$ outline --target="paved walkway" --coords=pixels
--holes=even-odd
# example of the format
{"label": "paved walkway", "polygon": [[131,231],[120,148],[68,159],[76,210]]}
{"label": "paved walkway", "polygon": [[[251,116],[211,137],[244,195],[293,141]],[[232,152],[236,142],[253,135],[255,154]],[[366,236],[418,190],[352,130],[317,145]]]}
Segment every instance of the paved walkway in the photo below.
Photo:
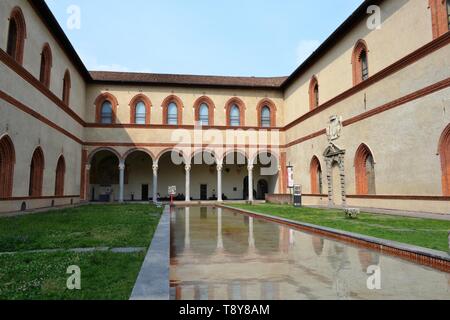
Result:
{"label": "paved walkway", "polygon": [[62,252],[77,253],[82,253],[103,252],[122,253],[126,254],[131,253],[145,252],[147,248],[141,247],[131,247],[119,248],[99,247],[94,248],[83,248],[61,249],[53,249],[31,250],[26,251],[8,252],[0,252],[0,256],[20,254],[44,253],[58,253]]}
{"label": "paved walkway", "polygon": [[[405,211],[385,209],[358,207],[363,212],[388,215],[399,216],[418,218],[433,219],[437,220],[450,221],[450,214],[442,214],[422,212],[417,212]],[[330,209],[326,206],[308,206],[306,207],[325,209]],[[344,208],[338,207],[333,208],[336,209],[342,209]]]}

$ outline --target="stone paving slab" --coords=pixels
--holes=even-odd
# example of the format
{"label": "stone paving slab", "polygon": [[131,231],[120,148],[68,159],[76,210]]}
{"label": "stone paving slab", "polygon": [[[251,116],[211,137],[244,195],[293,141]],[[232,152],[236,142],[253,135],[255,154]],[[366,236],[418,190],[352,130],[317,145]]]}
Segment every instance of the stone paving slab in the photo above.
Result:
{"label": "stone paving slab", "polygon": [[170,298],[169,276],[170,260],[170,209],[167,205],[165,209],[153,238],[150,248],[147,253],[131,295],[130,300],[169,300]]}

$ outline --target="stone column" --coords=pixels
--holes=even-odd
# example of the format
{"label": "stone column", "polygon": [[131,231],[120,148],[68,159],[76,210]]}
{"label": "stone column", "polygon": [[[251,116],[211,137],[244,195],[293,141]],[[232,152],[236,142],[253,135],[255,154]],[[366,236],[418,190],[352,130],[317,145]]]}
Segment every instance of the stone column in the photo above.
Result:
{"label": "stone column", "polygon": [[186,202],[190,202],[190,178],[191,166],[192,165],[189,164],[185,165],[185,190],[186,194],[185,199]]}
{"label": "stone column", "polygon": [[220,162],[217,166],[217,198],[218,202],[222,202],[223,201],[222,196],[223,191],[222,190],[222,174],[223,166]]}
{"label": "stone column", "polygon": [[154,164],[152,167],[153,171],[153,202],[156,203],[158,199],[157,200],[158,191],[157,193],[158,185],[158,164]]}
{"label": "stone column", "polygon": [[124,202],[124,180],[125,166],[125,162],[122,160],[121,159],[119,166],[119,202],[122,203]]}
{"label": "stone column", "polygon": [[217,208],[218,218],[218,230],[217,235],[218,233],[217,244],[217,249],[221,250],[222,249],[224,248],[223,244],[222,227],[222,208]]}
{"label": "stone column", "polygon": [[190,209],[191,208],[187,207],[185,209],[185,250],[190,249]]}
{"label": "stone column", "polygon": [[254,199],[253,194],[253,165],[249,165],[248,168],[248,183],[249,199],[247,199],[251,202],[253,202]]}
{"label": "stone column", "polygon": [[254,228],[254,218],[250,217],[249,218],[249,248],[255,248]]}

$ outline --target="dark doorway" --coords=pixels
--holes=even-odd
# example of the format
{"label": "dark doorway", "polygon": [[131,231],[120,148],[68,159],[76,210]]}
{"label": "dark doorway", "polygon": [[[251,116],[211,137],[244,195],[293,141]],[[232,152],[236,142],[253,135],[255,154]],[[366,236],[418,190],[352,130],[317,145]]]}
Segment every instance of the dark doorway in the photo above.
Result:
{"label": "dark doorway", "polygon": [[258,181],[257,190],[257,200],[265,200],[265,197],[268,192],[268,183],[267,181],[262,179]]}
{"label": "dark doorway", "polygon": [[243,200],[248,200],[249,196],[248,191],[249,187],[248,186],[249,179],[248,176],[244,178],[243,187]]}
{"label": "dark doorway", "polygon": [[144,201],[148,201],[149,199],[149,186],[148,184],[144,184],[143,186],[142,184],[142,192],[141,190],[142,199],[140,200]]}
{"label": "dark doorway", "polygon": [[200,200],[202,201],[206,201],[207,199],[207,186],[206,184],[202,184],[201,186],[200,184]]}

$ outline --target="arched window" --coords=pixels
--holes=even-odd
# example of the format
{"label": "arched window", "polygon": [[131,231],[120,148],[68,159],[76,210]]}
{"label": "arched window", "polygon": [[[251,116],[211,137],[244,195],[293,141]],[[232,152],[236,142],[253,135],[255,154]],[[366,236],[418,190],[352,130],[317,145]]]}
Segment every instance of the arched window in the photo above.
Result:
{"label": "arched window", "polygon": [[183,104],[180,98],[174,95],[171,95],[164,100],[162,104],[163,110],[163,123],[167,125],[181,125],[182,123],[182,112]]}
{"label": "arched window", "polygon": [[48,44],[45,44],[42,51],[41,55],[40,76],[40,80],[48,89],[50,86],[51,71],[52,65],[52,55],[50,47]]}
{"label": "arched window", "polygon": [[373,156],[369,148],[363,143],[358,149],[356,153],[355,160],[356,193],[359,195],[372,195],[376,194],[375,179],[375,164]]}
{"label": "arched window", "polygon": [[65,105],[69,106],[70,98],[71,80],[70,74],[69,70],[66,70],[63,80],[63,88],[62,99]]}
{"label": "arched window", "polygon": [[450,29],[450,0],[429,0],[429,4],[431,12],[432,21],[432,25],[433,39],[437,38],[448,32]]}
{"label": "arched window", "polygon": [[310,168],[311,186],[311,193],[314,194],[323,194],[323,188],[322,171],[319,159],[315,156],[314,156],[311,162]]}
{"label": "arched window", "polygon": [[175,102],[171,102],[168,106],[167,111],[167,124],[170,125],[177,125],[178,123],[178,108]]}
{"label": "arched window", "polygon": [[101,108],[101,121],[99,121],[103,124],[112,124],[113,122],[113,110],[112,105],[110,101],[104,101]]}
{"label": "arched window", "polygon": [[441,159],[442,179],[442,188],[444,196],[450,196],[450,124],[444,131],[441,137],[439,145],[439,154]]}
{"label": "arched window", "polygon": [[269,107],[268,106],[264,106],[261,110],[261,127],[270,127],[272,126],[271,121],[271,111]]}
{"label": "arched window", "polygon": [[231,126],[240,126],[241,124],[240,115],[240,111],[238,106],[237,105],[233,105],[231,108],[229,117],[230,125]]}
{"label": "arched window", "polygon": [[24,46],[26,35],[26,27],[25,22],[22,11],[19,7],[15,7],[12,11],[10,16],[8,33],[7,46],[7,54],[11,56],[18,64],[23,64]]}
{"label": "arched window", "polygon": [[200,105],[199,112],[199,124],[202,126],[208,126],[209,124],[209,108],[207,104],[203,103]]}
{"label": "arched window", "polygon": [[14,169],[15,161],[15,153],[14,146],[11,140],[8,136],[4,136],[0,141],[0,198],[8,198],[12,196],[13,182]]}
{"label": "arched window", "polygon": [[44,156],[41,148],[39,146],[34,152],[31,162],[30,169],[29,192],[29,196],[38,197],[42,196],[43,179],[44,169]]}
{"label": "arched window", "polygon": [[96,123],[105,124],[114,124],[116,121],[116,115],[118,104],[118,102],[115,96],[108,92],[106,92],[101,94],[97,97],[95,101],[96,111]]}
{"label": "arched window", "polygon": [[353,79],[354,86],[368,79],[369,77],[368,51],[367,46],[364,40],[359,40],[355,46],[352,57]]}
{"label": "arched window", "polygon": [[63,156],[61,156],[58,160],[57,167],[56,167],[55,188],[55,196],[64,196],[64,191],[65,171],[66,169],[65,160]]}
{"label": "arched window", "polygon": [[314,75],[310,82],[309,94],[310,100],[310,110],[312,110],[318,107],[319,105],[319,86],[317,78]]}
{"label": "arched window", "polygon": [[146,120],[147,116],[146,113],[147,113],[145,104],[141,101],[140,101],[136,104],[135,111],[135,123],[138,124],[146,124]]}

